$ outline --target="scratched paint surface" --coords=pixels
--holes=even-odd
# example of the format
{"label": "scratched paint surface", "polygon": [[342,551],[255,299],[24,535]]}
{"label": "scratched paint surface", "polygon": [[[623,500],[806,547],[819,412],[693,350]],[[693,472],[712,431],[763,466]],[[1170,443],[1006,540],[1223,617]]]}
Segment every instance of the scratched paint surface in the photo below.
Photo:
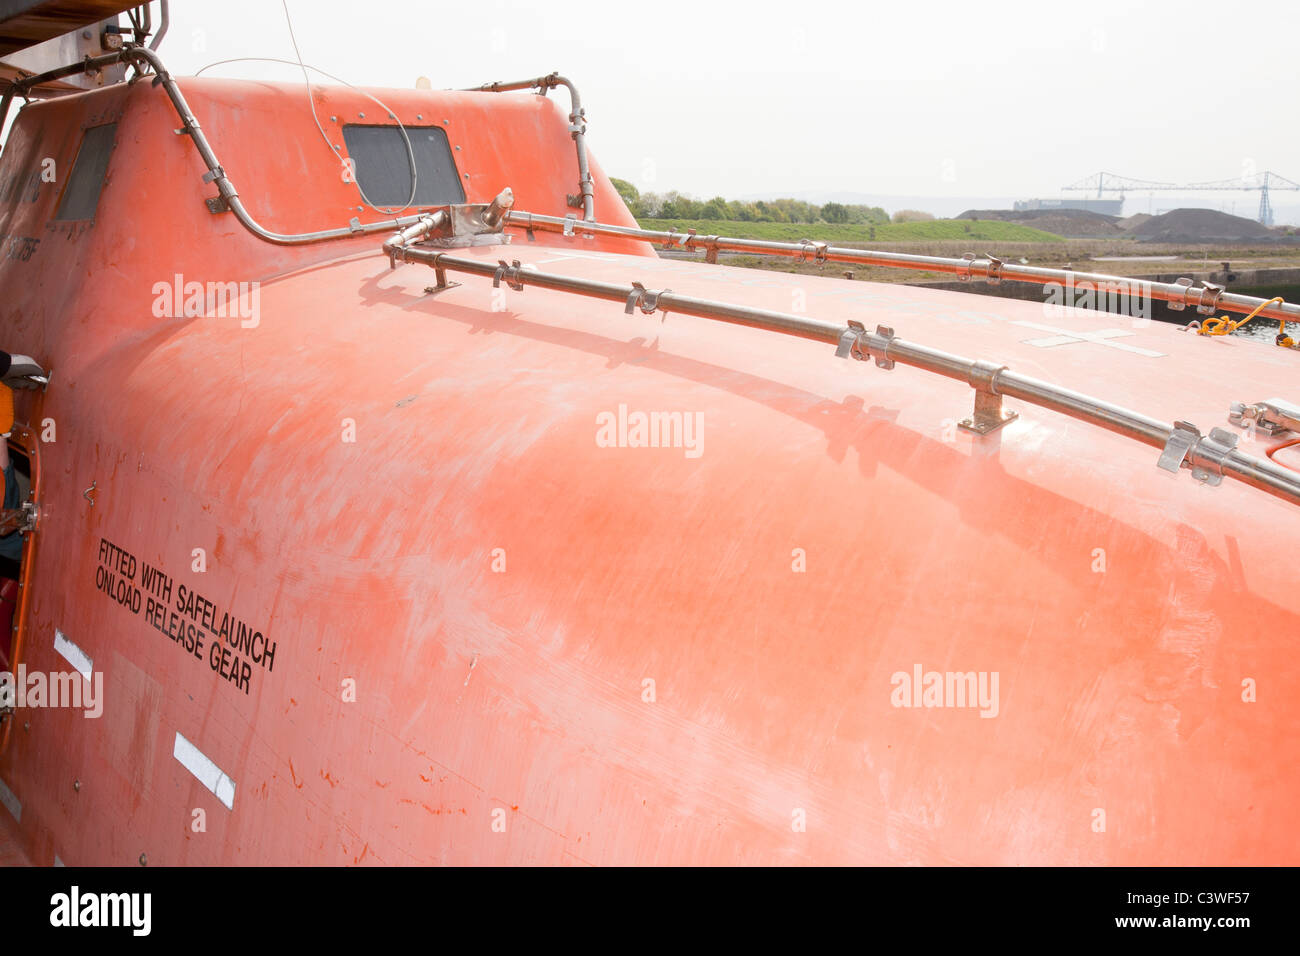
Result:
{"label": "scratched paint surface", "polygon": [[[72,637],[105,675],[104,718],[37,710],[0,757],[0,775],[22,801],[21,850],[37,863],[235,863],[1041,863],[1210,864],[1295,862],[1300,670],[1292,649],[1300,621],[1283,563],[1300,534],[1297,510],[1231,481],[1213,491],[1155,469],[1156,451],[1033,407],[991,440],[976,442],[951,428],[970,412],[970,388],[918,372],[836,360],[831,348],[683,316],[625,316],[620,306],[531,289],[516,294],[474,277],[431,297],[432,270],[389,267],[374,238],[291,251],[267,246],[203,207],[202,167],[159,92],[143,84],[31,107],[19,122],[0,174],[53,154],[70,165],[83,126],[117,121],[117,145],[94,223],[50,225],[54,191],[0,205],[0,233],[41,238],[29,261],[0,260],[2,347],[43,358],[56,372],[43,403],[60,436],[41,453],[47,479],[25,662],[56,671],[55,627]],[[1073,310],[1046,319],[1038,304],[661,261],[645,245],[541,235],[467,255],[817,316],[892,325],[902,337],[1057,382],[1164,419],[1221,424],[1230,402],[1296,394],[1294,357],[1243,339],[1206,340]],[[254,215],[279,231],[325,228],[359,214],[294,87],[185,80],[186,94]],[[562,113],[540,98],[384,91],[404,122],[443,118],[472,202],[512,186],[520,209],[561,216],[577,170]],[[103,539],[266,631],[277,651],[244,692],[94,587]],[[891,675],[925,669],[999,673],[998,713],[893,706]],[[178,274],[202,281],[260,280],[260,319],[154,316],[154,284]],[[620,408],[702,415],[701,449],[600,447],[597,418]],[[238,785],[230,811],[171,755],[179,732]],[[597,166],[600,219],[633,224]],[[318,110],[352,116],[370,101],[331,89]],[[1244,679],[1258,682],[1258,701],[1242,702]]]}

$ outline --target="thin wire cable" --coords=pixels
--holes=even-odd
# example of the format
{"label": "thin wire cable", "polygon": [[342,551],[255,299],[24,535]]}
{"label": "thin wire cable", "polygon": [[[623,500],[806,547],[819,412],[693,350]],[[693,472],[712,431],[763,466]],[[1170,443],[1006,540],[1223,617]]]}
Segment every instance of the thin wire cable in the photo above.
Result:
{"label": "thin wire cable", "polygon": [[[294,61],[279,58],[263,57],[238,57],[211,62],[192,74],[197,77],[209,69],[223,65],[242,62],[267,62],[293,66],[301,66],[318,73],[359,93],[378,105],[395,121],[406,143],[409,161],[412,173],[412,184],[411,199],[397,211],[404,210],[414,205],[417,175],[411,143],[404,127],[390,108],[373,95],[336,76],[309,64],[300,64]],[[354,182],[363,199],[372,209],[383,212],[392,208],[386,206],[382,208],[370,202],[354,177]],[[346,161],[321,129],[327,145],[341,163],[346,164]],[[317,120],[318,130],[320,125]]]}
{"label": "thin wire cable", "polygon": [[[284,11],[292,45],[307,88],[309,103],[314,120],[321,135],[341,163],[345,163],[336,146],[331,143],[320,122],[314,104],[314,99],[311,93],[311,84],[296,40],[296,36],[287,4],[287,0],[282,0],[282,7]],[[410,141],[404,128],[393,111],[384,106],[389,115],[397,123],[406,144],[412,177],[411,192],[405,205],[395,211],[400,212],[410,207],[414,202],[417,190],[418,174]],[[354,176],[358,191],[364,201],[374,209],[378,210],[368,199],[360,185],[359,178]],[[349,166],[350,172],[356,171]]]}
{"label": "thin wire cable", "polygon": [[[287,0],[282,0],[282,7],[284,11],[292,45],[307,88],[309,103],[313,118],[322,137],[342,164],[346,165],[338,150],[326,134],[316,112],[312,95],[310,81],[296,40],[296,36],[287,4]],[[393,111],[384,106],[390,117],[397,122],[407,148],[412,178],[411,192],[405,205],[395,211],[400,212],[410,207],[414,202],[417,190],[418,174],[410,141],[402,125]],[[358,191],[365,203],[378,211],[366,196],[359,182],[359,177],[354,177]],[[353,168],[349,167],[350,172],[356,173]]]}
{"label": "thin wire cable", "polygon": [[316,112],[307,70],[311,70],[359,93],[374,102],[394,120],[405,143],[412,180],[411,191],[406,203],[395,209],[390,205],[379,206],[368,199],[356,175],[350,177],[366,205],[375,211],[387,214],[399,213],[414,206],[418,184],[418,174],[412,145],[406,130],[394,111],[376,97],[341,78],[303,62],[294,34],[286,2],[282,0],[297,61],[268,57],[238,57],[211,62],[192,74],[197,77],[209,69],[223,65],[242,62],[269,62],[298,67],[303,73],[313,120],[327,146],[343,166],[348,167],[350,172],[355,172],[325,132]]}

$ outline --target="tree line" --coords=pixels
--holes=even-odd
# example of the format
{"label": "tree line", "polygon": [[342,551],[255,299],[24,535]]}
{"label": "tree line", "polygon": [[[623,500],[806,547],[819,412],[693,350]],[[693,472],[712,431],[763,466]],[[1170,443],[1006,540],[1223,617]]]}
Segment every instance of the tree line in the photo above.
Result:
{"label": "tree line", "polygon": [[789,198],[753,201],[728,200],[720,196],[707,200],[697,200],[673,191],[661,194],[649,192],[641,193],[632,183],[612,177],[612,182],[635,218],[794,223],[835,223],[866,224],[889,223],[890,215],[881,207],[830,202],[820,205]]}

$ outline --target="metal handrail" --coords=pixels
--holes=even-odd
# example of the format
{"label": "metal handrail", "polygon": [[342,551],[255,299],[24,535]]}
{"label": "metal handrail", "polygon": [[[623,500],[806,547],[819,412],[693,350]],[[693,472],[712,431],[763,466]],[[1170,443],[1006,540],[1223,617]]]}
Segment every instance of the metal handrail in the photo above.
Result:
{"label": "metal handrail", "polygon": [[496,82],[462,90],[462,92],[506,92],[527,89],[539,89],[543,96],[551,87],[564,86],[570,95],[569,131],[575,143],[579,172],[579,194],[566,197],[569,205],[582,208],[584,221],[594,221],[594,184],[590,173],[585,138],[586,125],[585,114],[577,88],[570,80],[556,72],[532,79],[502,83]]}
{"label": "metal handrail", "polygon": [[423,213],[362,224],[356,219],[347,227],[294,234],[275,233],[261,226],[243,204],[233,183],[227,175],[178,86],[166,69],[157,53],[150,49],[133,45],[117,51],[15,81],[7,88],[0,103],[0,126],[3,122],[14,94],[24,95],[32,88],[46,82],[83,72],[93,72],[105,66],[120,62],[148,65],[155,73],[154,83],[162,86],[183,124],[177,133],[190,135],[208,171],[203,178],[205,182],[214,182],[220,195],[213,201],[230,210],[247,230],[260,239],[279,245],[301,245],[397,230],[421,221]]}
{"label": "metal handrail", "polygon": [[976,389],[976,408],[968,430],[983,434],[981,418],[989,431],[1015,416],[1000,411],[1001,396],[1011,397],[1082,420],[1163,451],[1157,465],[1173,472],[1189,467],[1197,479],[1216,485],[1227,476],[1294,504],[1300,504],[1300,473],[1235,449],[1236,435],[1215,427],[1206,437],[1186,422],[1168,423],[1054,384],[1010,371],[1007,367],[963,357],[897,338],[892,329],[883,326],[870,333],[857,321],[842,325],[805,316],[730,304],[662,290],[648,290],[639,283],[624,285],[544,272],[516,261],[494,263],[407,245],[394,239],[382,247],[392,262],[420,263],[437,270],[440,288],[446,286],[444,275],[447,270],[486,277],[520,291],[528,285],[625,304],[626,313],[674,312],[776,332],[837,346],[837,356],[875,362],[886,370],[898,362],[964,382]]}
{"label": "metal handrail", "polygon": [[[975,278],[1046,285],[1052,283],[1092,283],[1104,290],[1121,284],[1127,290],[1172,303],[1175,310],[1193,306],[1202,314],[1210,314],[1216,307],[1247,314],[1265,303],[1265,299],[1226,292],[1221,286],[1206,283],[1194,288],[1190,279],[1168,284],[1107,274],[1017,265],[993,256],[954,258],[832,247],[827,243],[808,240],[794,243],[653,230],[590,222],[576,223],[574,219],[511,210],[506,224],[518,229],[616,236],[669,244],[688,251],[703,251],[714,262],[718,250],[799,258],[805,261],[852,263],[954,274],[964,281]],[[1300,305],[1284,303],[1262,309],[1259,316],[1300,322]]]}

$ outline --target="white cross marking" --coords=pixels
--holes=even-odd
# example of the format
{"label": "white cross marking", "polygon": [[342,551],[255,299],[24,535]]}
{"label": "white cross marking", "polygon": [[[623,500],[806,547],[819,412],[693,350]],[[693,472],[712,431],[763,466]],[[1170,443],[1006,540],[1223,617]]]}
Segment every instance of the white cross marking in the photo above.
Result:
{"label": "white cross marking", "polygon": [[1042,348],[1085,342],[1102,345],[1149,357],[1163,357],[1165,353],[1112,341],[1116,337],[1134,335],[1131,331],[1120,329],[1107,329],[1095,331],[1073,331],[1063,330],[1052,326],[1025,321],[1013,321],[1014,324],[1057,334],[1052,336],[1026,340],[1022,343]]}

